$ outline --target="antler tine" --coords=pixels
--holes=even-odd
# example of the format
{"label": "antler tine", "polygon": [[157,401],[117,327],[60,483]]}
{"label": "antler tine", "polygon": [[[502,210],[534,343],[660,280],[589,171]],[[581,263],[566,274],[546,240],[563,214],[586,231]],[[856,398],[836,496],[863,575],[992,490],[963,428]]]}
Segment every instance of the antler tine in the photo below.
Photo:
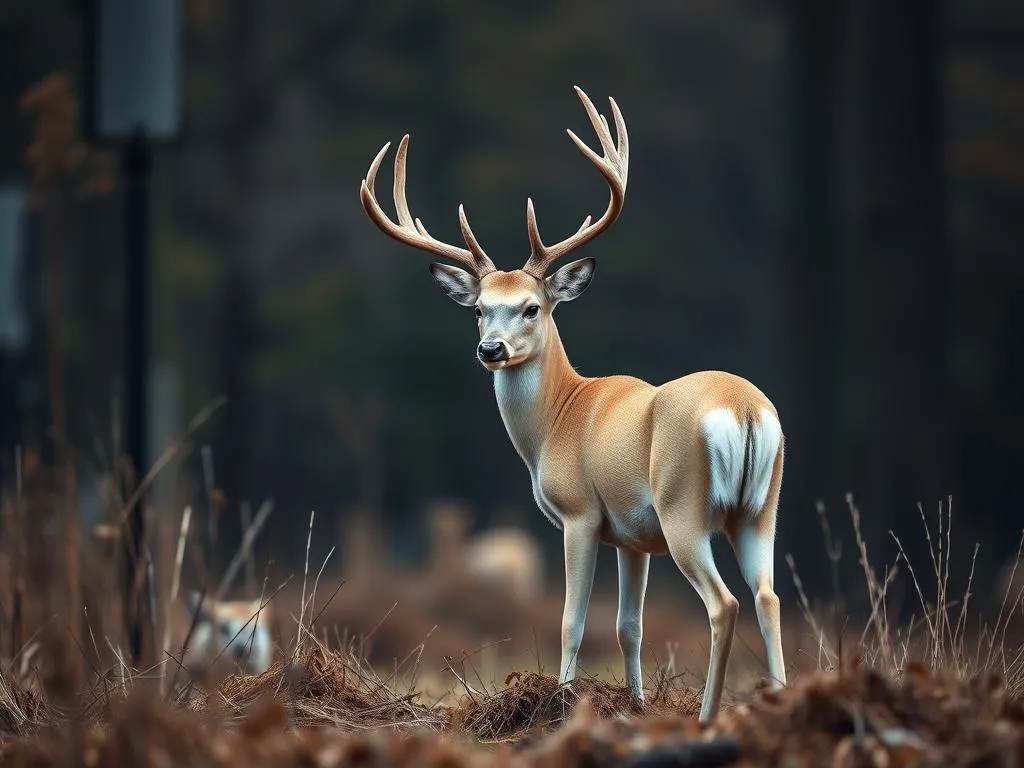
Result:
{"label": "antler tine", "polygon": [[[531,247],[534,254],[547,250],[541,241],[536,221],[536,216],[531,197],[527,199],[527,209],[528,232],[531,242]],[[578,235],[590,226],[592,217],[588,214],[584,219],[581,225],[574,235]]]}
{"label": "antler tine", "polygon": [[[466,241],[474,255],[485,260],[489,263],[490,261],[483,250],[470,227],[463,205],[460,202],[458,210],[460,229],[464,239]],[[493,271],[494,267],[491,263],[491,270]]]}
{"label": "antler tine", "polygon": [[599,113],[587,95],[580,88],[574,87],[580,97],[588,116],[601,144],[605,158],[613,157],[616,153],[616,149],[610,133],[609,125],[603,115]]}
{"label": "antler tine", "polygon": [[[611,105],[616,128],[616,134],[618,141],[618,148],[615,156],[618,161],[620,173],[624,188],[628,174],[629,146],[628,134],[623,116],[617,104],[613,98],[609,97],[609,101]],[[606,123],[606,131],[609,130]]]}
{"label": "antler tine", "polygon": [[407,133],[400,142],[395,159],[393,196],[400,225],[404,228],[416,228],[408,205],[405,188],[406,184],[406,166],[409,138]]}
{"label": "antler tine", "polygon": [[400,142],[395,160],[393,196],[399,222],[395,223],[383,210],[376,198],[374,184],[381,163],[391,144],[387,142],[375,157],[360,187],[360,198],[367,215],[382,231],[400,242],[454,261],[470,269],[478,278],[497,270],[473,234],[461,204],[459,209],[460,227],[469,249],[458,247],[438,240],[429,234],[420,220],[413,217],[409,208],[405,191],[408,145],[410,136],[406,134]]}
{"label": "antler tine", "polygon": [[618,144],[613,141],[609,124],[606,118],[598,112],[582,89],[574,87],[583,104],[603,150],[603,157],[599,155],[579,138],[570,128],[566,132],[586,158],[601,172],[609,186],[610,198],[607,209],[599,219],[592,224],[589,215],[575,234],[557,244],[545,246],[540,236],[532,200],[528,199],[527,206],[528,232],[531,244],[531,254],[523,270],[540,280],[554,261],[592,240],[614,222],[622,210],[628,175],[628,135],[622,114],[614,99],[609,98],[616,129]]}

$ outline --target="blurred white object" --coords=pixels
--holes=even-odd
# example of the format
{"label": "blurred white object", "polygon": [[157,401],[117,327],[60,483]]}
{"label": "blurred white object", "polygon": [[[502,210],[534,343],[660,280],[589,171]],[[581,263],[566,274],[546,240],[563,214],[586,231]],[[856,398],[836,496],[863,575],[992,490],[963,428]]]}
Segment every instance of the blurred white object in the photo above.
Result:
{"label": "blurred white object", "polygon": [[525,603],[540,595],[543,589],[543,561],[538,546],[526,532],[515,528],[505,528],[484,532],[467,541],[464,554],[467,570],[471,577],[487,582],[501,585],[508,589],[518,601]]}
{"label": "blurred white object", "polygon": [[518,602],[528,602],[539,596],[543,589],[543,562],[540,550],[533,538],[525,531],[514,526],[506,526],[489,530],[468,538],[466,534],[468,514],[464,508],[452,502],[436,502],[427,510],[431,534],[431,564],[434,577],[443,581],[468,577],[506,589]]}

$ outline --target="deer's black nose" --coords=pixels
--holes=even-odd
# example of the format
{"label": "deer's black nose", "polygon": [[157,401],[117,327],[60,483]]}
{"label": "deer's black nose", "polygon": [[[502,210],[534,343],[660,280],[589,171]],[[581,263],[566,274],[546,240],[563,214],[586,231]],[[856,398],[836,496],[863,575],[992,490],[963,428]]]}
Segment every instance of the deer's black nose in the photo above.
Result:
{"label": "deer's black nose", "polygon": [[479,343],[477,353],[479,358],[485,362],[498,362],[509,358],[508,350],[503,342],[499,340],[486,340]]}

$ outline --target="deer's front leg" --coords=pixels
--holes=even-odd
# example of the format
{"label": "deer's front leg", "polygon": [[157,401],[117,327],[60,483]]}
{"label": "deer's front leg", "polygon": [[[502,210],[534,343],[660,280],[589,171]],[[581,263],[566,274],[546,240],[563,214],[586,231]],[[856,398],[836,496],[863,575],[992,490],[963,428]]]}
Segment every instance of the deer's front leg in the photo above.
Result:
{"label": "deer's front leg", "polygon": [[566,587],[561,636],[561,650],[560,683],[570,682],[575,679],[578,652],[582,641],[589,600],[591,592],[599,543],[599,530],[595,527],[579,522],[565,524],[564,540]]}

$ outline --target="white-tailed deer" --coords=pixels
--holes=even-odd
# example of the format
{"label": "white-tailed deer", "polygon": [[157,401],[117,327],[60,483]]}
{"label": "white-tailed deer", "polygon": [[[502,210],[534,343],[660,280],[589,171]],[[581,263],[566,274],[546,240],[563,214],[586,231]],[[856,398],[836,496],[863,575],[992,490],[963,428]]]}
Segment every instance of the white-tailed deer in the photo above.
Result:
{"label": "white-tailed deer", "polygon": [[580,89],[576,89],[602,145],[600,157],[569,130],[570,138],[604,177],[610,189],[610,204],[596,223],[588,216],[573,236],[551,246],[541,240],[531,199],[526,204],[531,253],[522,270],[498,271],[473,234],[461,204],[458,217],[468,250],[436,240],[410,212],[405,193],[408,134],[400,142],[395,163],[394,198],[399,222],[391,221],[375,198],[374,180],[390,142],[376,155],[360,188],[361,202],[372,221],[390,237],[462,265],[431,264],[431,273],[443,292],[459,304],[475,308],[480,339],[476,356],[493,374],[498,408],[513,444],[528,467],[537,505],[564,535],[566,590],[562,627],[560,680],[573,681],[600,542],[617,547],[619,580],[617,632],[628,682],[636,696],[643,699],[640,653],[642,613],[650,555],[668,553],[702,598],[710,619],[712,645],[700,719],[707,720],[718,711],[739,605],[724,583],[713,560],[711,542],[715,530],[724,531],[735,550],[744,578],[753,592],[773,685],[786,684],[780,632],[780,605],[773,586],[774,535],[783,468],[783,435],[775,407],[761,391],[743,378],[720,371],[697,372],[658,386],[629,376],[581,377],[569,362],[552,315],[557,304],[577,298],[588,287],[596,267],[593,257],[576,260],[545,276],[553,262],[594,239],[616,219],[623,206],[628,167],[628,134],[618,106],[610,99],[618,143],[614,143],[608,123]]}
{"label": "white-tailed deer", "polygon": [[261,607],[261,600],[243,601],[218,601],[211,598],[203,599],[198,592],[188,592],[184,598],[190,617],[195,614],[196,622],[184,656],[183,666],[190,671],[200,671],[218,661],[237,666],[244,672],[257,675],[263,673],[272,665],[273,645],[268,628],[270,620],[270,610],[268,606]]}

